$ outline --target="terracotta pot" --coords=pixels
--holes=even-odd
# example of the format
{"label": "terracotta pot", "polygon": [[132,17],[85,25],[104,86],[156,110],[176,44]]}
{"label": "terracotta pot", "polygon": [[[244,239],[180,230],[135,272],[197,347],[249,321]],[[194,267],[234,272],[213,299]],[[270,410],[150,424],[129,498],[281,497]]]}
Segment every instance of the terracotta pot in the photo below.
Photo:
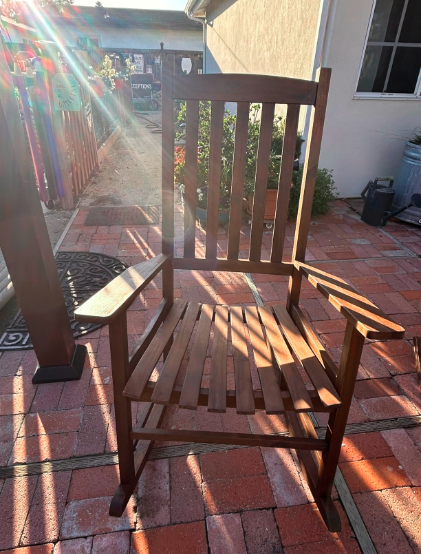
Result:
{"label": "terracotta pot", "polygon": [[115,86],[116,90],[121,90],[123,87],[123,79],[115,79]]}
{"label": "terracotta pot", "polygon": [[[266,202],[265,207],[264,220],[274,220],[275,216],[276,208],[276,202],[278,190],[276,189],[266,189]],[[248,210],[250,214],[252,214],[253,208],[254,194],[250,194],[248,198]]]}

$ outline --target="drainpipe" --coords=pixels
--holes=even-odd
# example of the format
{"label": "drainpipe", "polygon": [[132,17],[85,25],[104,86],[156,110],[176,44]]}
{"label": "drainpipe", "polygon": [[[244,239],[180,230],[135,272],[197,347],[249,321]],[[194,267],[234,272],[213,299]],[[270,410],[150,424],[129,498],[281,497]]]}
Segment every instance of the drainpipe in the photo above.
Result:
{"label": "drainpipe", "polygon": [[[314,48],[312,73],[311,74],[311,80],[314,80],[316,76],[318,68],[324,66],[327,62],[327,58],[330,46],[333,30],[334,18],[338,0],[321,0],[321,8],[319,13],[318,30]],[[308,106],[302,137],[307,145],[311,113],[311,106]],[[304,161],[306,147],[301,154],[300,162]]]}
{"label": "drainpipe", "polygon": [[203,28],[203,36],[202,40],[203,44],[203,68],[201,72],[206,73],[206,29],[207,21],[205,17],[205,19],[196,17],[192,15],[191,16],[190,9],[186,8],[185,12],[188,18],[193,21],[201,23]]}

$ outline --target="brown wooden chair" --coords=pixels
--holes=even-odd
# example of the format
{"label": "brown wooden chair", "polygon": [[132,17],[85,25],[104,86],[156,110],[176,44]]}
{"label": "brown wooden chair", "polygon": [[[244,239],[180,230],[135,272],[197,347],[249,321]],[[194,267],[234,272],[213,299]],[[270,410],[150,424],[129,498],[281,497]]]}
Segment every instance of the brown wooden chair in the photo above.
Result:
{"label": "brown wooden chair", "polygon": [[[296,449],[311,491],[330,531],[340,531],[340,519],[330,497],[362,350],[365,339],[398,339],[403,337],[404,329],[392,322],[373,303],[361,296],[343,280],[304,263],[331,69],[321,68],[317,82],[269,76],[239,75],[193,75],[173,77],[170,62],[165,61],[163,80],[163,121],[162,254],[128,269],[77,310],[76,316],[79,321],[109,323],[109,331],[121,483],[111,503],[110,515],[121,516],[143,470],[154,440],[244,445]],[[249,307],[204,305],[180,299],[173,300],[173,269],[245,272],[290,276],[287,305]],[[227,407],[235,408],[239,414],[254,414],[257,409],[269,414],[285,414],[290,435],[190,431],[160,428],[166,405],[195,410],[200,404],[212,412],[225,412]],[[348,319],[339,368],[328,355],[299,306],[300,289],[303,275]],[[286,129],[270,261],[261,261],[261,249],[266,185],[275,103],[287,104]],[[221,170],[222,127],[225,101],[238,102],[227,253],[226,259],[217,256],[219,185]],[[195,223],[199,101],[212,100],[208,198],[205,258],[197,257],[195,251]],[[263,103],[250,243],[249,260],[239,259],[239,250],[249,110],[250,102]],[[291,264],[282,260],[300,105],[313,106],[295,238]],[[184,216],[184,257],[176,257],[174,250],[174,98],[187,100],[185,205]],[[136,347],[129,353],[125,312],[135,298],[160,271],[162,275],[163,300]],[[308,412],[328,412],[329,420],[325,437],[319,438]],[[227,390],[227,350],[230,341],[232,345],[235,374],[235,390]],[[250,336],[261,387],[253,390],[247,345]],[[209,388],[202,388],[202,376],[210,335],[213,337]],[[132,427],[131,401],[146,403],[136,425]],[[177,376],[189,345],[190,356],[182,385],[177,384]],[[162,354],[164,364],[156,383],[150,378]],[[308,390],[301,375],[302,370],[306,372],[313,386]]]}

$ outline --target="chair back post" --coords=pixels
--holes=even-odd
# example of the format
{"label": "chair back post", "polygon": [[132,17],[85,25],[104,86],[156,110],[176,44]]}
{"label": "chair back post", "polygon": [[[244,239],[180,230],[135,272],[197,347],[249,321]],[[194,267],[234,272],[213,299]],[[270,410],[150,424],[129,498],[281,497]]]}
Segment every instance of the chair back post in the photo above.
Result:
{"label": "chair back post", "polygon": [[[298,261],[304,262],[310,223],[312,207],[318,167],[325,116],[331,73],[331,69],[323,67],[318,70],[317,80],[318,84],[316,99],[311,116],[309,131],[310,140],[306,152],[301,190],[292,257],[292,262]],[[301,273],[295,270],[290,278],[287,303],[287,307],[290,313],[293,305],[298,305],[301,286]]]}
{"label": "chair back post", "polygon": [[[162,253],[174,256],[174,136],[175,132],[174,121],[173,85],[174,77],[174,55],[167,55],[162,63],[162,176]],[[166,264],[163,270],[163,297],[168,299],[169,303],[173,304],[173,280],[173,269],[172,264]]]}

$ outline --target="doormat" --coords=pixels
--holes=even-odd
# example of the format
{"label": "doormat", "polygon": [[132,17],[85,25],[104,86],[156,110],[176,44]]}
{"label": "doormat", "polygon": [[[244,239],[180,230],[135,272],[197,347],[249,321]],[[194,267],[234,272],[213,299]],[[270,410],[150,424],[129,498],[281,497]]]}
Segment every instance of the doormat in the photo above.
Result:
{"label": "doormat", "polygon": [[[56,254],[55,259],[64,296],[67,310],[74,338],[80,337],[102,326],[101,324],[95,323],[78,322],[74,318],[74,312],[78,307],[95,293],[101,289],[117,276],[121,274],[128,266],[116,258],[103,254],[86,252],[69,252],[61,251]],[[0,351],[13,350],[25,350],[33,348],[29,334],[21,310],[0,338]]]}
{"label": "doormat", "polygon": [[137,225],[154,225],[159,223],[159,208],[155,206],[133,206],[129,207],[94,207],[90,209],[86,218],[84,225],[89,226],[101,226],[120,225],[124,226]]}

